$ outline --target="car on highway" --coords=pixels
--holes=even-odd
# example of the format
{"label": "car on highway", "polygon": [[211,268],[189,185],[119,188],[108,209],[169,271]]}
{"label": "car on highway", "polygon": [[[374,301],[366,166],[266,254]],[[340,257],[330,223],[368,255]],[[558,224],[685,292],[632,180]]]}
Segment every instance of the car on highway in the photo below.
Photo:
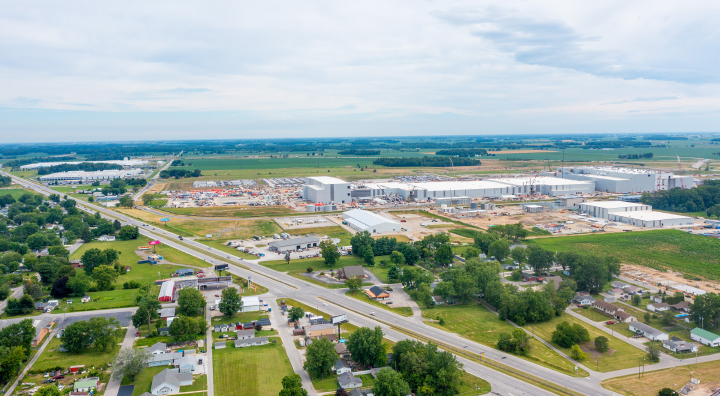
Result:
{"label": "car on highway", "polygon": [[374,312],[370,312],[370,315],[375,316],[375,312],[373,311]]}

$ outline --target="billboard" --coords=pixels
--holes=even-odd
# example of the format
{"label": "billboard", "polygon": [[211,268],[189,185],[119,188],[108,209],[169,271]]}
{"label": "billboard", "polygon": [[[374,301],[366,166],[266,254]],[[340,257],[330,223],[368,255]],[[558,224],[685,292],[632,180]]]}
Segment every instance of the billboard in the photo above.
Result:
{"label": "billboard", "polygon": [[331,323],[334,325],[339,323],[343,323],[348,322],[347,315],[345,314],[341,314],[343,315],[334,316],[330,318]]}
{"label": "billboard", "polygon": [[160,221],[162,222],[166,222],[170,221],[170,218],[161,218]]}
{"label": "billboard", "polygon": [[155,241],[151,241],[150,240],[149,245],[158,245],[162,243],[158,240],[153,240]]}

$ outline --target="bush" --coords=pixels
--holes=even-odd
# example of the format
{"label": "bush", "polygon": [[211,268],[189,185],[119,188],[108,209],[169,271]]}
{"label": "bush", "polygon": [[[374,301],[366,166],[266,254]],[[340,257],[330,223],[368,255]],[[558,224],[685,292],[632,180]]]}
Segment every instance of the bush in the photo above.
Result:
{"label": "bush", "polygon": [[322,276],[326,275],[325,274],[324,271],[321,271],[319,275]]}
{"label": "bush", "polygon": [[91,286],[88,290],[88,292],[96,292],[98,291],[96,286]]}
{"label": "bush", "polygon": [[306,273],[310,273],[314,270],[313,269],[312,267],[307,267],[306,271],[308,272]]}
{"label": "bush", "polygon": [[595,340],[595,346],[598,351],[602,353],[606,352],[609,348],[609,344],[607,338],[603,336],[598,336]]}
{"label": "bush", "polygon": [[123,285],[123,289],[135,289],[140,287],[141,286],[140,283],[134,280],[130,280],[132,281],[125,282]]}

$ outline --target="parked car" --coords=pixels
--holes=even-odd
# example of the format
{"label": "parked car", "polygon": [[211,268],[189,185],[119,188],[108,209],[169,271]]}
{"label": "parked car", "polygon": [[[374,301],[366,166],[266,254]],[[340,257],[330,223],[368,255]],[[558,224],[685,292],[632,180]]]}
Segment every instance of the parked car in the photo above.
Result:
{"label": "parked car", "polygon": [[616,321],[612,320],[606,322],[607,325],[611,325],[616,323]]}

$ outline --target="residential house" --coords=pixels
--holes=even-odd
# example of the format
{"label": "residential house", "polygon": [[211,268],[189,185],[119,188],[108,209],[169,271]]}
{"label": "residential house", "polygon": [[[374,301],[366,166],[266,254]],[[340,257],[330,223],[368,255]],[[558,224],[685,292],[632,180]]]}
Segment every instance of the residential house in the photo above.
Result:
{"label": "residential house", "polygon": [[682,301],[678,303],[670,306],[671,309],[678,312],[689,313],[691,309],[690,308],[690,304],[686,301]]}
{"label": "residential house", "polygon": [[445,304],[445,300],[442,296],[434,295],[432,297],[434,306],[435,305],[443,305]]}
{"label": "residential house", "polygon": [[522,276],[522,281],[525,282],[542,282],[544,278],[542,277],[537,276],[533,274],[527,274],[523,273]]}
{"label": "residential house", "polygon": [[168,318],[173,318],[176,316],[174,307],[171,307],[167,308],[163,308],[159,310],[158,311],[158,315],[159,313],[161,319],[167,322]]}
{"label": "residential house", "polygon": [[355,388],[348,392],[348,396],[373,396],[372,389],[367,390],[363,390]]}
{"label": "residential house", "polygon": [[378,286],[374,286],[369,289],[365,291],[368,296],[369,297],[374,300],[384,300],[388,298],[390,298],[390,294],[385,290]]}
{"label": "residential house", "polygon": [[642,294],[643,289],[637,286],[630,286],[624,289],[628,294]]}
{"label": "residential house", "polygon": [[670,305],[667,303],[652,303],[647,305],[647,310],[651,311],[652,312],[659,312],[666,311],[670,309]]}
{"label": "residential house", "polygon": [[350,357],[350,353],[344,343],[338,343],[334,345],[334,348],[337,355],[341,358],[348,358]]}
{"label": "residential house", "polygon": [[81,300],[82,303],[86,303],[91,301],[91,297],[88,295],[84,295]]}
{"label": "residential house", "polygon": [[663,340],[663,347],[672,351],[676,353],[683,353],[696,352],[698,351],[698,347],[692,343],[682,340],[676,337],[673,337],[669,340]]}
{"label": "residential house", "polygon": [[663,301],[663,297],[660,295],[653,295],[655,296],[651,296],[650,299],[653,302],[658,303],[662,303]]}
{"label": "residential house", "polygon": [[158,328],[158,333],[161,335],[169,335],[170,328],[168,327],[161,327],[163,328]]}
{"label": "residential house", "polygon": [[691,332],[690,336],[692,340],[699,342],[704,345],[713,347],[720,346],[720,335],[718,335],[700,328],[694,328]]}
{"label": "residential house", "polygon": [[595,302],[595,298],[590,295],[590,293],[586,292],[577,292],[575,296],[573,297],[572,302],[573,302],[579,306],[590,305],[594,302]]}
{"label": "residential house", "polygon": [[74,383],[73,390],[77,392],[89,392],[97,388],[99,381],[99,377],[91,377],[78,380]]}
{"label": "residential house", "polygon": [[630,285],[621,281],[612,281],[611,283],[611,287],[614,288],[624,289],[630,287]]}
{"label": "residential house", "polygon": [[107,235],[103,235],[99,237],[98,236],[97,241],[109,242],[114,241],[116,240],[115,236]]}
{"label": "residential house", "polygon": [[165,353],[155,354],[151,355],[148,359],[148,366],[151,367],[159,366],[168,365],[174,364],[175,360],[182,358],[182,354],[175,352],[171,352],[169,353]]}
{"label": "residential house", "polygon": [[362,386],[362,380],[356,377],[350,372],[341,374],[338,378],[338,382],[340,386],[344,389],[350,389],[357,388]]}
{"label": "residential house", "polygon": [[340,278],[343,279],[348,279],[354,276],[363,279],[367,278],[363,267],[358,265],[359,266],[347,266],[342,268],[337,271]]}
{"label": "residential house", "polygon": [[226,347],[226,342],[215,342],[214,345],[214,349],[225,349]]}
{"label": "residential house", "polygon": [[236,332],[238,341],[239,340],[243,340],[253,338],[255,337],[255,331],[254,329],[251,329],[247,330],[237,330]]}
{"label": "residential house", "polygon": [[641,334],[645,337],[652,341],[659,341],[668,340],[669,338],[668,334],[656,329],[649,326],[643,323],[635,321],[629,325],[629,330],[637,334]]}
{"label": "residential house", "polygon": [[592,303],[593,308],[619,321],[624,322],[632,322],[636,320],[634,316],[627,313],[621,308],[614,305],[608,302],[600,300],[597,300]]}
{"label": "residential house", "polygon": [[148,350],[151,354],[155,355],[162,354],[166,353],[167,347],[166,343],[158,342],[149,347]]}
{"label": "residential house", "polygon": [[83,268],[83,264],[81,260],[79,259],[71,259],[73,260],[69,260],[70,265],[76,268]]}
{"label": "residential house", "polygon": [[607,294],[613,296],[617,298],[617,297],[621,296],[624,292],[624,290],[619,288],[615,288],[607,291]]}
{"label": "residential house", "polygon": [[236,348],[239,347],[246,347],[264,345],[268,344],[268,337],[252,337],[254,338],[245,339],[241,340],[239,339],[234,342]]}
{"label": "residential house", "polygon": [[322,324],[312,325],[306,327],[306,334],[310,337],[315,337],[323,335],[330,335],[334,334],[334,327],[331,323]]}
{"label": "residential house", "polygon": [[174,365],[179,371],[179,373],[192,373],[195,369],[196,360],[196,356],[194,355],[187,355],[175,361]]}
{"label": "residential house", "polygon": [[151,385],[151,393],[154,395],[161,395],[179,393],[181,385],[182,386],[192,385],[193,381],[192,373],[182,373],[177,369],[166,369],[154,376]]}
{"label": "residential house", "polygon": [[345,373],[349,373],[352,371],[350,367],[344,359],[340,359],[335,363],[334,368],[335,370],[338,375]]}

